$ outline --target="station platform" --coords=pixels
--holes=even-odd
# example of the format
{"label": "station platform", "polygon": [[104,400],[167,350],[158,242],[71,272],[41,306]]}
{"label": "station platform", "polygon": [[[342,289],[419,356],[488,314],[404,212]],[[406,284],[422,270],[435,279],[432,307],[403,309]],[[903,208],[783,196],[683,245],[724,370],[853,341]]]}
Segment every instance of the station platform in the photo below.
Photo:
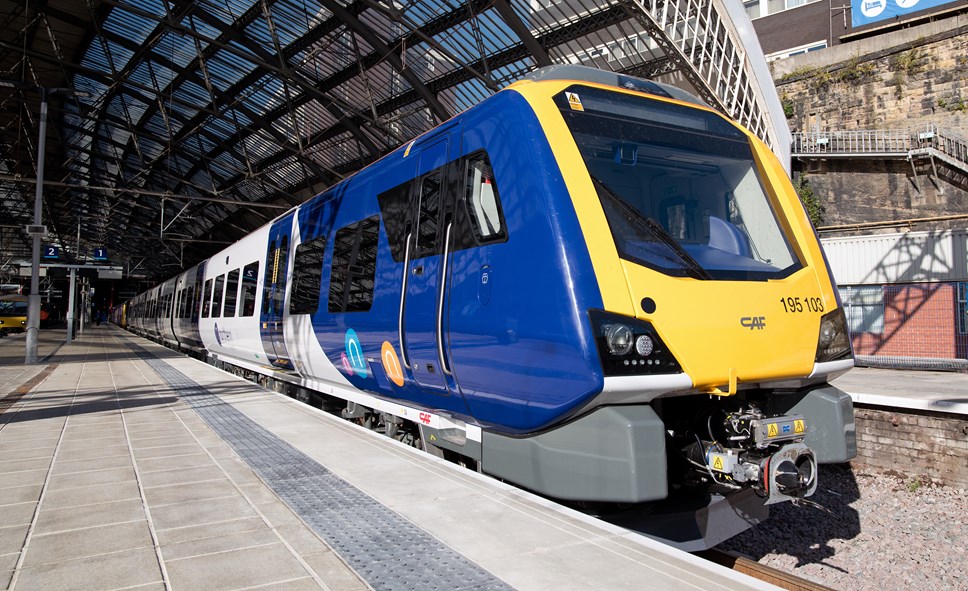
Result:
{"label": "station platform", "polygon": [[123,589],[287,590],[318,589],[560,590],[569,589],[742,590],[774,587],[433,457],[106,324],[90,328],[67,346],[62,331],[41,331],[38,365],[23,366],[23,335],[0,341],[0,590]]}
{"label": "station platform", "polygon": [[968,415],[968,374],[951,372],[882,369],[855,367],[844,375],[832,381],[833,385],[848,393],[856,404],[879,406],[883,407],[933,411],[964,415]]}

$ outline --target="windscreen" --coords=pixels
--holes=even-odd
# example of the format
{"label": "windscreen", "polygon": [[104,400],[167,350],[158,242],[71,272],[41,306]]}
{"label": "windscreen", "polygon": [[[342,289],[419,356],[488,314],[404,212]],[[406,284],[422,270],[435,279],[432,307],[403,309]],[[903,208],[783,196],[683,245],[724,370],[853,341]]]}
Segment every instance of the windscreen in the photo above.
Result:
{"label": "windscreen", "polygon": [[760,180],[747,137],[731,123],[711,112],[611,91],[575,85],[554,98],[574,138],[601,201],[620,257],[674,276],[729,280],[763,280],[787,276],[801,266],[790,246]]}

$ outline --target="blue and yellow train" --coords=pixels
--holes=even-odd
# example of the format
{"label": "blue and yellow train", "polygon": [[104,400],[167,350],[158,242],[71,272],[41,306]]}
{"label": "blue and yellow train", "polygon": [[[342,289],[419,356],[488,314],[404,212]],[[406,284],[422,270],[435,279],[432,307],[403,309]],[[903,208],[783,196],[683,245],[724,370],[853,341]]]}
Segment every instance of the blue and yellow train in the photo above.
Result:
{"label": "blue and yellow train", "polygon": [[[343,414],[440,455],[452,456],[497,477],[557,499],[626,503],[698,498],[701,507],[723,500],[765,505],[788,500],[803,504],[817,486],[817,462],[845,462],[855,454],[851,399],[827,382],[853,365],[844,315],[818,240],[780,163],[759,139],[680,89],[607,72],[571,66],[541,69],[282,216],[216,255],[130,301],[118,315],[130,329],[217,360],[298,384],[338,402]],[[696,535],[712,540],[712,526]]]}

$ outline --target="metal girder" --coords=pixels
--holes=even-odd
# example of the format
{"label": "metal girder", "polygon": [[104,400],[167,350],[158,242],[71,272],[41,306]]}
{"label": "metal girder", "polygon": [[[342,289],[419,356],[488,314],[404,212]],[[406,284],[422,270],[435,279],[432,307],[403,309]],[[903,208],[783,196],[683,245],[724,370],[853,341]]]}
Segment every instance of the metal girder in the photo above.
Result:
{"label": "metal girder", "polygon": [[332,0],[320,0],[321,4],[335,16],[341,19],[344,23],[368,42],[373,47],[385,57],[426,103],[437,118],[439,123],[449,119],[451,114],[423,82],[414,75],[412,71],[405,68],[396,52],[389,47],[353,14]]}
{"label": "metal girder", "polygon": [[552,61],[549,55],[527,27],[520,19],[507,0],[494,0],[493,5],[502,18],[521,40],[523,45],[533,55],[536,65],[539,67],[551,65]]}
{"label": "metal girder", "polygon": [[[69,102],[58,113],[47,145],[62,154],[47,190],[48,221],[53,229],[70,225],[80,210],[92,210],[83,223],[90,234],[130,252],[140,247],[160,253],[142,267],[159,273],[163,261],[182,260],[179,247],[158,246],[158,221],[164,215],[168,245],[173,231],[206,240],[233,239],[271,218],[271,209],[250,202],[295,205],[301,196],[318,192],[475,101],[480,100],[534,66],[580,61],[648,78],[673,73],[689,81],[700,96],[738,118],[763,138],[770,132],[760,117],[762,100],[742,58],[742,44],[731,25],[725,0],[556,0],[552,3],[527,0],[348,0],[323,0],[301,16],[307,7],[294,0],[163,0],[155,5],[138,0],[24,0],[1,14],[0,64],[33,82],[69,86],[73,82],[97,90],[94,100]],[[1,176],[9,172],[29,178],[35,151],[34,115],[17,94],[6,99],[7,118],[0,122],[0,210],[16,217],[30,197]],[[191,201],[175,219],[171,195],[197,192],[206,200]],[[184,250],[186,264],[213,251],[204,242]],[[5,244],[18,238],[5,232]]]}

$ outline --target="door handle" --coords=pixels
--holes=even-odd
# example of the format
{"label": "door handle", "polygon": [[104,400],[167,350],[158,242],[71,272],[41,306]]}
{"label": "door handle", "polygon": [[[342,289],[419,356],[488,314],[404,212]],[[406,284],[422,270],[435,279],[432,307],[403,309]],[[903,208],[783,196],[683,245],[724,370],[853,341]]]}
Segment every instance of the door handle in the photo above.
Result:
{"label": "door handle", "polygon": [[440,291],[437,314],[437,337],[438,359],[442,370],[447,376],[452,376],[452,372],[446,363],[445,358],[443,340],[443,310],[446,293],[446,289],[448,272],[448,262],[450,242],[450,234],[453,223],[448,223],[445,235],[444,253],[441,264],[442,268]]}
{"label": "door handle", "polygon": [[408,270],[410,259],[410,248],[412,233],[407,235],[404,264],[403,265],[402,281],[398,320],[398,337],[400,345],[401,360],[405,369],[411,369],[407,359],[406,352],[403,329],[405,304],[408,282]]}

